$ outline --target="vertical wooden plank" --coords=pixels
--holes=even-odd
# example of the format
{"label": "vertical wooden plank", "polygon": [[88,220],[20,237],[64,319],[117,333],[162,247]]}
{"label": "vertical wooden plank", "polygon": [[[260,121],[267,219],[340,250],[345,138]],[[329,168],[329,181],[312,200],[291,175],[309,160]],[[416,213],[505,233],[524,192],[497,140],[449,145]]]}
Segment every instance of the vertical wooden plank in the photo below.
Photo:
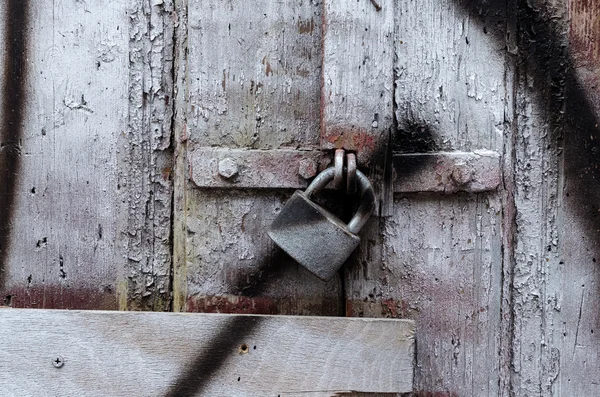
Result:
{"label": "vertical wooden plank", "polygon": [[170,310],[171,303],[172,229],[173,163],[172,125],[174,101],[173,96],[174,8],[172,1],[136,0],[127,11],[129,40],[128,63],[128,128],[118,135],[118,170],[117,192],[119,197],[117,230],[119,244],[116,251],[124,262],[123,273],[119,275],[119,308],[124,309]]}
{"label": "vertical wooden plank", "polygon": [[[165,41],[159,20],[168,3],[160,2],[121,0],[103,4],[57,0],[48,5],[37,2],[7,1],[0,9],[4,15],[17,3],[28,7],[27,20],[10,19],[11,23],[27,27],[26,70],[25,100],[23,104],[22,135],[18,141],[8,141],[19,162],[17,179],[6,193],[14,195],[13,215],[7,229],[11,234],[2,241],[4,276],[0,288],[5,304],[20,307],[111,309],[119,307],[116,290],[121,289],[123,303],[132,298],[129,307],[164,308],[169,295],[169,285],[137,272],[139,264],[151,256],[157,259],[149,266],[155,274],[166,274],[167,282],[169,269],[170,189],[169,175],[163,179],[170,132],[167,93],[171,88],[168,79],[170,73],[161,48]],[[141,296],[149,290],[153,300],[157,294],[154,289],[161,290],[163,303],[158,305],[137,305]],[[124,279],[144,277],[144,291],[137,293]],[[143,241],[143,256],[134,242]],[[145,51],[138,45],[145,42]],[[5,36],[4,43],[13,40]],[[155,45],[149,50],[151,40]]]}
{"label": "vertical wooden plank", "polygon": [[321,282],[276,248],[266,234],[267,228],[292,192],[274,192],[255,190],[209,190],[196,188],[190,180],[188,157],[198,147],[214,146],[261,149],[294,148],[317,148],[319,141],[319,104],[321,77],[321,5],[313,2],[223,2],[208,0],[192,0],[179,3],[178,15],[187,14],[187,20],[179,20],[180,34],[188,40],[179,48],[177,60],[178,80],[187,91],[179,94],[176,114],[177,160],[177,174],[181,181],[176,184],[174,303],[174,310],[241,313],[268,313],[336,315],[342,312],[341,281],[337,278],[328,283]]}
{"label": "vertical wooden plank", "polygon": [[[500,377],[510,352],[501,349],[503,268],[503,191],[486,194],[461,194],[443,197],[431,194],[399,195],[395,197],[395,208],[392,217],[372,221],[369,226],[369,237],[363,243],[355,265],[349,269],[346,280],[347,314],[357,316],[409,317],[417,321],[417,346],[415,386],[416,394],[452,396],[457,395],[498,396],[501,392]],[[394,46],[395,56],[395,115],[398,127],[391,132],[394,151],[415,152],[486,149],[503,152],[505,135],[511,131],[505,115],[505,107],[512,90],[512,78],[507,73],[506,45],[503,41],[506,25],[506,5],[489,10],[480,3],[466,5],[460,2],[433,0],[424,2],[396,1]],[[400,179],[430,165],[423,163],[411,168],[393,168]]]}
{"label": "vertical wooden plank", "polygon": [[597,84],[598,54],[596,44],[600,37],[597,25],[598,2],[564,1],[536,1],[528,8],[523,6],[519,14],[519,45],[522,62],[519,72],[519,136],[516,147],[516,182],[517,234],[514,297],[515,334],[514,339],[514,365],[516,372],[512,385],[519,396],[597,395],[600,391],[598,387],[598,313],[595,303],[599,298],[598,285],[600,275],[596,261],[600,251],[598,238],[599,180],[597,153],[599,104]]}
{"label": "vertical wooden plank", "polygon": [[341,148],[357,152],[359,164],[365,166],[382,160],[373,158],[377,150],[382,150],[380,145],[387,145],[388,132],[393,123],[393,60],[394,2],[390,0],[372,2],[366,1],[342,2],[327,0],[324,3],[323,19],[323,66],[321,147],[325,149]]}
{"label": "vertical wooden plank", "polygon": [[550,363],[556,367],[552,384],[553,395],[600,395],[600,386],[597,381],[600,377],[599,325],[600,317],[596,302],[600,299],[600,270],[598,266],[600,259],[599,221],[600,207],[600,162],[597,155],[600,143],[600,17],[600,2],[596,0],[590,1],[570,0],[568,6],[570,65],[574,74],[566,87],[567,112],[563,135],[565,139],[563,163],[564,181],[559,210],[563,233],[559,233],[560,257],[551,287],[555,301],[553,314],[557,317],[549,331],[554,342],[550,348]]}
{"label": "vertical wooden plank", "polygon": [[356,153],[358,166],[368,173],[377,198],[375,212],[380,216],[390,216],[393,210],[393,194],[391,166],[391,149],[389,145],[389,132],[394,120],[393,109],[393,95],[394,89],[393,66],[394,1],[385,0],[374,2],[363,1],[353,2],[323,1],[323,77],[321,97],[321,149],[343,148]]}
{"label": "vertical wooden plank", "polygon": [[[114,245],[117,238],[115,218],[116,155],[114,149],[118,134],[124,131],[127,114],[128,23],[126,13],[127,1],[112,2],[109,6],[56,0],[50,6],[36,2],[22,2],[28,5],[28,31],[26,100],[24,104],[23,135],[13,148],[19,152],[19,174],[12,191],[15,196],[15,206],[10,229],[10,238],[2,248],[8,254],[5,258],[6,274],[2,291],[6,303],[19,307],[116,308],[116,279],[117,265]],[[2,5],[3,13],[17,1]]]}

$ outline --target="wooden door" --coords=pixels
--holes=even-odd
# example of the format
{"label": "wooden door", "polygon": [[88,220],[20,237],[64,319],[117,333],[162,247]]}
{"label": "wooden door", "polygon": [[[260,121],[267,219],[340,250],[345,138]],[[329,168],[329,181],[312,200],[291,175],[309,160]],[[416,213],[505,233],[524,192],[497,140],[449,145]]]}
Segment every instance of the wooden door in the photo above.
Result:
{"label": "wooden door", "polygon": [[[107,2],[56,0],[51,3],[10,0],[1,5],[2,124],[0,139],[0,290],[6,307],[104,309],[411,318],[418,322],[414,390],[418,396],[565,396],[598,394],[598,238],[597,177],[599,30],[598,1],[393,0],[253,2],[202,0],[122,0]],[[332,281],[321,282],[275,247],[264,232],[290,195],[330,162],[335,147],[357,151],[360,168],[369,175],[378,193],[377,213],[363,230],[361,246]],[[324,199],[343,213],[352,207],[331,191]]]}

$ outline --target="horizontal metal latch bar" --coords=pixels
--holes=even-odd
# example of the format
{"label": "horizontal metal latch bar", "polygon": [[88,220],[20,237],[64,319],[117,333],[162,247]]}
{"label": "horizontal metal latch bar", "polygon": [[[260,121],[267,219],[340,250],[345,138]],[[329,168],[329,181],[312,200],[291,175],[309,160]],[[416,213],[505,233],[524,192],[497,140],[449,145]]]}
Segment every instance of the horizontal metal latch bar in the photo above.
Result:
{"label": "horizontal metal latch bar", "polygon": [[[190,153],[190,176],[195,185],[201,188],[224,188],[301,189],[306,187],[311,178],[329,166],[331,162],[331,154],[318,150],[296,150],[288,149],[266,150],[229,149],[215,148],[197,148]],[[448,193],[463,192],[483,192],[496,190],[501,182],[500,155],[496,152],[485,150],[470,152],[440,152],[409,154],[393,154],[394,180],[394,192],[399,193],[432,192]]]}

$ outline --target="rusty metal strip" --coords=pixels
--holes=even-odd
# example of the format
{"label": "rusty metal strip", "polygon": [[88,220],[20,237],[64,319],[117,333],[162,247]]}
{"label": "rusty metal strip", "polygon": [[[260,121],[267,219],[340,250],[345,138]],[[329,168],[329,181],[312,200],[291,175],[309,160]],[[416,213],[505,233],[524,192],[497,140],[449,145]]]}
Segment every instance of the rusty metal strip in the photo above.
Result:
{"label": "rusty metal strip", "polygon": [[199,187],[214,188],[303,188],[307,186],[307,180],[317,175],[317,173],[325,169],[329,163],[329,157],[326,153],[319,151],[281,150],[252,150],[201,148],[193,151],[190,156],[190,172],[192,181]]}
{"label": "rusty metal strip", "polygon": [[[190,155],[190,177],[196,186],[202,188],[238,188],[301,189],[307,186],[310,179],[329,165],[331,160],[331,154],[317,150],[258,150],[198,148]],[[393,154],[394,176],[394,193],[432,192],[449,194],[459,192],[477,193],[496,190],[500,184],[501,178],[500,156],[497,152],[483,150],[472,152],[442,152],[411,154]],[[408,174],[402,171],[408,168],[414,171]]]}
{"label": "rusty metal strip", "polygon": [[433,192],[449,194],[459,192],[477,193],[496,190],[500,184],[501,178],[500,155],[496,152],[484,150],[472,152],[443,152],[420,154],[397,154],[393,156],[394,170],[401,170],[405,167],[412,167],[416,164],[420,165],[420,170],[410,174],[406,174],[401,178],[394,178],[394,192],[399,193],[424,192]]}

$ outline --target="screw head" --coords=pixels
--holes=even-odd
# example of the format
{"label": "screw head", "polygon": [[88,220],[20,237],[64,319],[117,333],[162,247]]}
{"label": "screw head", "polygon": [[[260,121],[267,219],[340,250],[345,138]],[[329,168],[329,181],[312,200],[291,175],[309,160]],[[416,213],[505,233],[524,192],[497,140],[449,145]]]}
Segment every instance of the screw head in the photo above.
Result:
{"label": "screw head", "polygon": [[317,174],[318,169],[318,165],[315,160],[309,159],[302,159],[299,164],[299,170],[298,172],[301,177],[305,179],[309,179],[313,177]]}
{"label": "screw head", "polygon": [[219,175],[226,179],[229,179],[237,175],[239,171],[238,166],[234,159],[230,158],[225,158],[219,161],[218,167],[218,171]]}
{"label": "screw head", "polygon": [[63,367],[64,363],[64,359],[62,357],[58,356],[54,358],[53,357],[52,363],[55,368],[59,368]]}

